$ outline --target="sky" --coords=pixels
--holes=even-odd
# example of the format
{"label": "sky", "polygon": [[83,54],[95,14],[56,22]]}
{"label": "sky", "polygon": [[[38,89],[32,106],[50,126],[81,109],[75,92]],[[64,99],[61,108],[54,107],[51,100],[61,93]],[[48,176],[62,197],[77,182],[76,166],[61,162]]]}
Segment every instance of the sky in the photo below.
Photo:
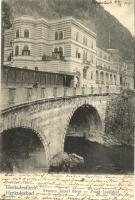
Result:
{"label": "sky", "polygon": [[134,0],[97,0],[104,8],[105,9],[111,14],[115,16],[127,29],[128,27],[128,29],[132,34],[133,35],[135,36],[135,9],[134,9],[135,7]]}

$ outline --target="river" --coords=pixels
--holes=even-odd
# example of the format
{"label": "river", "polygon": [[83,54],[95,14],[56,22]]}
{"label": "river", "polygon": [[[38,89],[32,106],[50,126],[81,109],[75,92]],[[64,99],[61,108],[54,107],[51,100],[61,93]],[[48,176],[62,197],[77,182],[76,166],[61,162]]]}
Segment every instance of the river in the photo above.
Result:
{"label": "river", "polygon": [[84,138],[74,137],[67,137],[65,144],[65,148],[64,150],[69,153],[75,153],[83,157],[84,159],[84,165],[80,167],[78,167],[71,169],[71,173],[86,173],[107,174],[132,174],[134,170],[134,148],[130,146],[122,145],[116,145],[108,147],[104,146],[104,145],[89,141]]}

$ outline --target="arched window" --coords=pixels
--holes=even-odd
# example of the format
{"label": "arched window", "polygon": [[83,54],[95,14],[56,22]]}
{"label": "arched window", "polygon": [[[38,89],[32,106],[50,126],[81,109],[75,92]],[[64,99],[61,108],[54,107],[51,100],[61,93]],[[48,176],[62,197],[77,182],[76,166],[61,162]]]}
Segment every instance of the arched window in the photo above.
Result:
{"label": "arched window", "polygon": [[26,56],[30,56],[30,51],[28,46],[26,45],[25,45],[22,51],[22,55]]}
{"label": "arched window", "polygon": [[19,46],[16,46],[15,49],[15,56],[18,56],[19,54]]}
{"label": "arched window", "polygon": [[17,30],[16,33],[16,38],[19,38],[19,30]]}
{"label": "arched window", "polygon": [[26,29],[24,31],[24,36],[25,38],[29,38],[29,31],[30,30]]}
{"label": "arched window", "polygon": [[61,30],[59,34],[59,39],[63,39],[63,32]]}
{"label": "arched window", "polygon": [[58,32],[55,32],[55,40],[58,40]]}

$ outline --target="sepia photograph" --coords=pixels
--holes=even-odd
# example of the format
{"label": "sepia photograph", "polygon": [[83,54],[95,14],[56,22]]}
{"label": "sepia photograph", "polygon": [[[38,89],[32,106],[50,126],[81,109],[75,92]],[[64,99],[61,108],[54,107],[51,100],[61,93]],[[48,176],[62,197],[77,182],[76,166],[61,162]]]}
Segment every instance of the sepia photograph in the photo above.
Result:
{"label": "sepia photograph", "polygon": [[12,174],[25,173],[67,174],[98,175],[134,175],[134,143],[135,121],[135,47],[134,20],[134,9],[133,0],[33,0],[1,0],[1,95],[0,106],[1,110],[0,127],[0,173],[8,173]]}

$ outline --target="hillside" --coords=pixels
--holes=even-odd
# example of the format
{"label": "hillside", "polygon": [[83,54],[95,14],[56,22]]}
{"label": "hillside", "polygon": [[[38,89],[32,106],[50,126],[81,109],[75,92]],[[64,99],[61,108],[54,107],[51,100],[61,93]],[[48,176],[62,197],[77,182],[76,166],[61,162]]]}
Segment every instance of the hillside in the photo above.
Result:
{"label": "hillside", "polygon": [[121,53],[123,58],[126,60],[133,58],[133,38],[130,32],[123,26],[120,23],[115,17],[111,15],[106,11],[105,11],[103,7],[98,4],[96,4],[94,0],[4,0],[11,6],[13,14],[14,17],[27,14],[28,15],[41,16],[50,19],[59,18],[65,16],[72,16],[79,20],[85,25],[91,29],[97,32],[97,45],[100,47],[104,48],[108,48],[109,46],[109,31],[110,33],[110,48],[115,48],[119,49]]}

